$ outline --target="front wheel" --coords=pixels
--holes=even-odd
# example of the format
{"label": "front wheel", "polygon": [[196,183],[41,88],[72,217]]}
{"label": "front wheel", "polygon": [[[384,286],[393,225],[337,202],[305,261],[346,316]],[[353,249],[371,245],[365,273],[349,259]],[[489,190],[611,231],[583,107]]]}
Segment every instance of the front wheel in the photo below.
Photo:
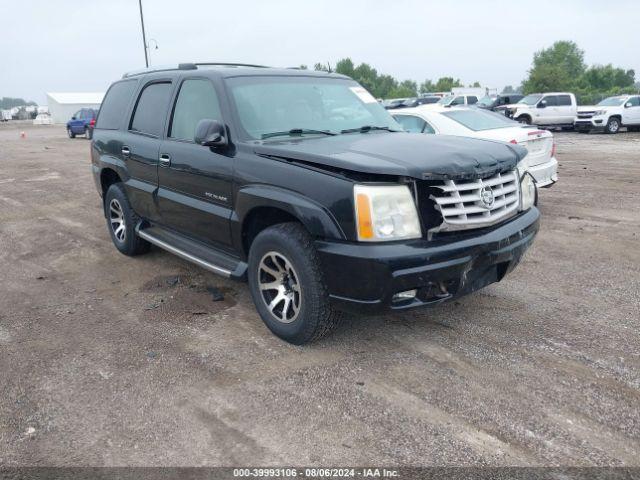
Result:
{"label": "front wheel", "polygon": [[68,137],[72,139],[75,138],[75,133],[69,128],[67,128],[67,131]]}
{"label": "front wheel", "polygon": [[523,124],[530,125],[532,122],[531,117],[530,117],[527,115],[522,115],[517,118],[517,120],[518,122]]}
{"label": "front wheel", "polygon": [[608,120],[608,121],[605,128],[606,133],[611,134],[617,134],[620,128],[620,121],[617,117],[613,117]]}
{"label": "front wheel", "polygon": [[249,253],[248,280],[251,294],[259,314],[266,325],[275,335],[292,344],[301,345],[323,337],[335,328],[342,316],[340,312],[334,310],[330,302],[328,291],[323,279],[319,258],[310,235],[299,223],[283,223],[267,228],[258,235],[253,242]]}

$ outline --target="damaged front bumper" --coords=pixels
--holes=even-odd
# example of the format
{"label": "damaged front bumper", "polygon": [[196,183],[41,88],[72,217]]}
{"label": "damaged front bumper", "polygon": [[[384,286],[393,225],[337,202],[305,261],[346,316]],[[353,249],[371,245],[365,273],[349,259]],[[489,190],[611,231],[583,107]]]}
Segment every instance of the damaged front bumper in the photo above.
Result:
{"label": "damaged front bumper", "polygon": [[[318,240],[316,244],[330,296],[336,308],[357,313],[373,313],[435,304],[470,293],[500,280],[518,264],[524,253],[531,244],[539,228],[539,210],[533,207],[499,226],[456,234],[446,234],[430,240],[423,239],[385,244],[365,244]],[[414,290],[416,295],[410,298],[396,294]]]}

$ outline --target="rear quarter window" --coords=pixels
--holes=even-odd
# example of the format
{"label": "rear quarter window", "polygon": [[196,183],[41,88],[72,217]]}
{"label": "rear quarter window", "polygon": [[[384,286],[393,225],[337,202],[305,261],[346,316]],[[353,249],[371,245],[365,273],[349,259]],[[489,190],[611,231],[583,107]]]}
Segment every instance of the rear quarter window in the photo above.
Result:
{"label": "rear quarter window", "polygon": [[102,103],[99,113],[95,128],[101,129],[118,130],[122,124],[123,118],[128,107],[137,84],[137,80],[128,80],[115,83],[110,87]]}
{"label": "rear quarter window", "polygon": [[157,137],[162,134],[162,130],[166,116],[172,89],[171,83],[167,82],[160,83],[152,83],[144,87],[138,99],[136,107],[134,111],[130,126],[130,131],[152,135]]}

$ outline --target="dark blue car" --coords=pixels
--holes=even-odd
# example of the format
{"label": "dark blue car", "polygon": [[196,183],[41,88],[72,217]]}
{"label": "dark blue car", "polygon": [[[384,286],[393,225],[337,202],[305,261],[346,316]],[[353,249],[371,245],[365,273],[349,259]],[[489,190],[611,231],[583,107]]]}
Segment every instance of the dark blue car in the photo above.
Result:
{"label": "dark blue car", "polygon": [[97,111],[90,108],[84,108],[77,111],[67,123],[67,131],[69,138],[75,138],[76,135],[84,135],[88,139],[92,138],[93,128],[95,124],[95,120],[97,115]]}

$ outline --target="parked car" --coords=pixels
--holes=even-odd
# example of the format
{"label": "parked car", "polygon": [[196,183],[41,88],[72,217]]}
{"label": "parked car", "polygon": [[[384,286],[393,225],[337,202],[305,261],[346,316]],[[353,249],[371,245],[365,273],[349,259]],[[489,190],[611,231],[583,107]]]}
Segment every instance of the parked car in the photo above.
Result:
{"label": "parked car", "polygon": [[475,105],[478,101],[478,97],[475,95],[469,95],[465,94],[455,95],[451,94],[442,97],[435,103],[428,105],[427,107],[437,108],[442,107],[450,107],[464,105]]}
{"label": "parked car", "polygon": [[476,106],[480,108],[498,112],[499,110],[503,115],[506,108],[506,106],[517,102],[525,96],[521,94],[500,94],[498,95],[486,96],[482,98],[477,102]]}
{"label": "parked car", "polygon": [[398,98],[394,99],[387,99],[382,101],[382,104],[384,108],[388,110],[390,109],[401,108],[404,106],[404,101],[405,103],[408,99],[406,98]]}
{"label": "parked car", "polygon": [[517,121],[527,124],[533,124],[541,126],[572,127],[577,111],[577,105],[575,95],[571,93],[561,92],[559,93],[531,94],[526,96],[516,103],[507,106],[507,115]]}
{"label": "parked car", "polygon": [[362,86],[346,76],[307,71],[207,64],[182,64],[178,68],[129,74],[109,88],[98,116],[90,151],[95,184],[102,197],[107,226],[116,249],[126,255],[142,254],[153,244],[220,275],[247,280],[256,309],[269,329],[286,341],[300,345],[324,335],[335,326],[343,311],[378,312],[432,305],[464,295],[501,279],[514,268],[535,237],[539,220],[535,181],[521,167],[527,151],[521,146],[468,138],[408,134]]}
{"label": "parked car", "polygon": [[0,110],[0,121],[2,122],[6,122],[13,119],[12,118],[11,110],[7,109],[5,110]]}
{"label": "parked car", "polygon": [[93,128],[97,114],[97,111],[91,108],[82,108],[73,115],[71,119],[67,123],[67,131],[69,138],[75,138],[76,135],[85,135],[85,137],[90,139],[92,136]]}
{"label": "parked car", "polygon": [[630,131],[640,131],[640,96],[636,95],[623,95],[606,98],[594,106],[584,106],[578,108],[574,123],[574,128],[580,132],[589,132],[593,130],[599,130],[611,134],[618,133],[621,127],[626,127]]}
{"label": "parked car", "polygon": [[39,113],[35,118],[33,121],[34,126],[35,125],[51,125],[52,121],[51,116],[47,113]]}
{"label": "parked car", "polygon": [[434,95],[429,96],[425,96],[414,98],[409,99],[403,102],[402,106],[405,108],[409,108],[416,107],[422,105],[436,103],[442,98]]}
{"label": "parked car", "polygon": [[437,109],[415,108],[392,113],[394,118],[407,131],[413,133],[421,133],[451,135],[501,141],[523,146],[527,149],[528,153],[523,163],[534,178],[538,187],[547,187],[552,185],[558,180],[557,171],[558,163],[555,157],[555,146],[553,135],[548,131],[522,125],[499,114],[485,110],[466,108],[441,108]]}

